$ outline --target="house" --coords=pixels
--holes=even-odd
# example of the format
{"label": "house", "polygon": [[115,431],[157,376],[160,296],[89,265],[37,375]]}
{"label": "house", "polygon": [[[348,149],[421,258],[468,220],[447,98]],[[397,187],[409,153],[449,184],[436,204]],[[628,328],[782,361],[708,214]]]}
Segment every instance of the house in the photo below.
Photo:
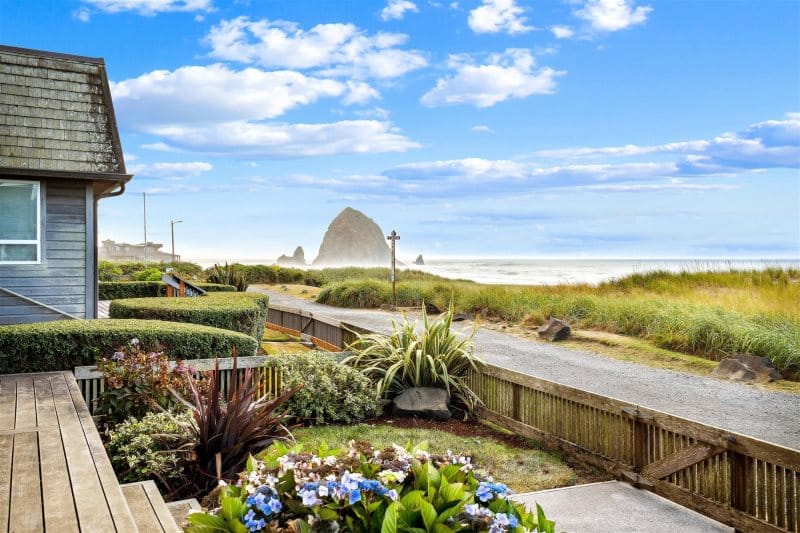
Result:
{"label": "house", "polygon": [[[102,241],[99,251],[99,259],[104,260],[118,262],[173,262],[173,254],[161,251],[163,244],[150,242],[139,244],[119,243],[111,239]],[[180,262],[180,255],[174,255],[174,262]]]}
{"label": "house", "polygon": [[126,171],[103,59],[0,46],[0,325],[70,318],[95,318],[97,313],[97,206],[100,199],[122,194],[131,176]]}

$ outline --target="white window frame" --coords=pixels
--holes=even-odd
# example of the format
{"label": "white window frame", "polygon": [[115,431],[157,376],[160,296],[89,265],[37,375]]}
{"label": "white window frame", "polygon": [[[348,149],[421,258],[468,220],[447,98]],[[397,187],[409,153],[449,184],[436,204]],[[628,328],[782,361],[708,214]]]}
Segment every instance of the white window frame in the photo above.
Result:
{"label": "white window frame", "polygon": [[30,184],[35,186],[36,194],[36,240],[16,240],[0,239],[0,244],[34,244],[36,247],[36,261],[4,261],[0,259],[0,266],[9,265],[20,265],[41,264],[41,252],[42,248],[41,241],[42,222],[41,217],[41,183],[38,181],[22,180],[0,179],[0,183]]}

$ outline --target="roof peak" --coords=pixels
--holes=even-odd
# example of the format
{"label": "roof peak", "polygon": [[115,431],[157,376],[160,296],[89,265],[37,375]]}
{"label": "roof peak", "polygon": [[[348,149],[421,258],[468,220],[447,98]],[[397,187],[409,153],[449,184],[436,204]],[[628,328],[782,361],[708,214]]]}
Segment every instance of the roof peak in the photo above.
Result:
{"label": "roof peak", "polygon": [[4,45],[0,45],[0,52],[10,53],[54,59],[104,65],[104,59],[102,58],[84,56],[47,51]]}

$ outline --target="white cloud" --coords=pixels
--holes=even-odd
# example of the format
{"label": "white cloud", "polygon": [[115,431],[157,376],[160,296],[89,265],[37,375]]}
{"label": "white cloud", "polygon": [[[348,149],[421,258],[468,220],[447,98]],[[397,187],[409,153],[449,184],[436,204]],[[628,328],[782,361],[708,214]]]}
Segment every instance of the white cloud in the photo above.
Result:
{"label": "white cloud", "polygon": [[226,156],[240,156],[274,158],[286,158],[319,156],[348,153],[404,152],[419,145],[398,132],[387,123],[373,120],[350,120],[331,123],[309,124],[257,123],[242,121],[223,122],[205,125],[182,124],[166,125],[151,128],[148,132],[163,137],[180,148]]}
{"label": "white cloud", "polygon": [[572,38],[575,34],[574,30],[568,26],[562,25],[555,25],[550,28],[553,35],[558,39],[567,39]]}
{"label": "white cloud", "polygon": [[408,0],[390,0],[382,10],[380,16],[383,21],[394,20],[399,20],[403,19],[407,11],[418,13],[418,9],[415,3]]}
{"label": "white cloud", "polygon": [[435,87],[422,96],[421,103],[430,107],[459,104],[468,104],[482,108],[489,107],[511,98],[524,98],[534,94],[552,94],[556,88],[555,78],[565,73],[546,67],[536,70],[534,57],[528,49],[508,49],[503,52],[489,56],[487,64],[476,65],[469,56],[455,55],[450,57],[449,65],[455,72],[450,76],[438,79]]}
{"label": "white cloud", "polygon": [[580,186],[575,189],[593,192],[648,192],[671,191],[693,191],[691,192],[705,191],[734,190],[740,187],[728,184],[701,184],[670,181],[666,183],[650,183],[648,184],[634,183],[609,184]]}
{"label": "white cloud", "polygon": [[110,83],[116,109],[126,125],[160,124],[174,122],[193,122],[200,123],[222,121],[267,119],[277,117],[298,106],[311,104],[323,97],[342,97],[348,94],[348,85],[336,80],[312,77],[293,71],[265,71],[253,68],[237,71],[220,64],[205,66],[184,66],[173,71],[156,70],[131,79]]}
{"label": "white cloud", "polygon": [[516,5],[515,0],[484,0],[482,5],[470,11],[468,22],[471,29],[476,33],[500,33],[517,34],[531,31],[534,27],[526,25],[527,20],[523,15],[524,9]]}
{"label": "white cloud", "polygon": [[128,171],[140,178],[159,178],[177,180],[183,179],[189,177],[195,177],[199,175],[213,170],[213,166],[209,163],[205,162],[155,162],[157,163],[129,165]]}
{"label": "white cloud", "polygon": [[373,99],[380,99],[380,93],[375,89],[366,83],[355,81],[346,81],[347,92],[343,99],[344,104],[365,104]]}
{"label": "white cloud", "polygon": [[212,11],[213,7],[211,0],[82,0],[85,2],[107,13],[116,13],[128,11],[132,11],[145,16],[152,16],[161,12],[179,12]]}
{"label": "white cloud", "polygon": [[486,125],[476,125],[471,128],[472,133],[473,132],[480,133],[488,133],[493,134],[496,132],[488,126]]}
{"label": "white cloud", "polygon": [[632,144],[612,147],[587,147],[541,150],[534,152],[533,156],[561,159],[602,156],[606,157],[647,155],[665,153],[693,153],[704,149],[709,145],[709,141],[686,141],[667,143],[661,145],[641,146]]}
{"label": "white cloud", "polygon": [[179,152],[180,150],[170,146],[163,142],[157,142],[155,143],[142,144],[141,147],[142,149],[163,152]]}
{"label": "white cloud", "polygon": [[370,36],[352,24],[336,23],[317,25],[306,31],[292,22],[263,20],[253,21],[245,16],[230,20],[224,20],[212,28],[206,39],[212,48],[211,55],[220,59],[259,64],[269,68],[321,69],[320,74],[327,76],[349,76],[357,78],[395,78],[427,65],[427,60],[420,52],[397,48],[407,41],[408,35],[396,33],[380,33]]}
{"label": "white cloud", "polygon": [[649,6],[636,6],[634,0],[587,0],[582,8],[574,11],[574,15],[589,23],[593,30],[603,32],[615,32],[645,22],[649,13],[654,9]]}
{"label": "white cloud", "polygon": [[89,9],[85,7],[80,7],[80,8],[72,12],[72,17],[77,20],[84,23],[88,23],[91,18],[91,13]]}
{"label": "white cloud", "polygon": [[381,120],[387,120],[391,116],[391,112],[384,108],[379,107],[375,107],[371,109],[363,109],[354,111],[355,115],[361,118],[373,118]]}

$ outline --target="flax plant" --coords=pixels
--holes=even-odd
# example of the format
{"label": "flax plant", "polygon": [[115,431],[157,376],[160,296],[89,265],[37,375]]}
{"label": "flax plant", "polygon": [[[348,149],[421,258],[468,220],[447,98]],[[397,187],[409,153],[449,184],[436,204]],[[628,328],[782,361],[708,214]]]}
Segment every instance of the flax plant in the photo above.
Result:
{"label": "flax plant", "polygon": [[391,397],[409,388],[416,387],[446,388],[454,404],[470,412],[481,402],[467,384],[466,379],[470,370],[477,370],[480,362],[474,353],[472,340],[475,330],[458,332],[452,331],[453,306],[438,320],[430,321],[423,307],[422,328],[418,327],[417,321],[411,322],[405,317],[401,325],[393,321],[393,331],[391,335],[373,334],[358,335],[357,340],[347,348],[356,353],[342,362],[360,370],[375,382],[379,395],[383,397]]}

